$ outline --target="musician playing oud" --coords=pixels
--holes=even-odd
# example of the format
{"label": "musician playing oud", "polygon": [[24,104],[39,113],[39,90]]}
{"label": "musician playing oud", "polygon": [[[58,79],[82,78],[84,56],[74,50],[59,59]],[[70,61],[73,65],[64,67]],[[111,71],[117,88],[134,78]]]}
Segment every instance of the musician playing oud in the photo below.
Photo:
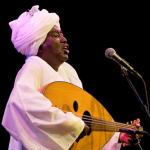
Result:
{"label": "musician playing oud", "polygon": [[[59,16],[55,13],[50,13],[45,9],[39,10],[39,6],[35,5],[28,11],[23,12],[18,18],[10,22],[9,25],[12,31],[11,40],[16,50],[21,54],[26,56],[25,62],[17,74],[12,91],[9,98],[3,117],[2,124],[7,131],[9,132],[10,136],[9,150],[64,150],[73,149],[73,145],[75,142],[79,143],[85,137],[87,137],[87,144],[84,143],[82,150],[100,149],[107,150],[115,150],[120,149],[121,144],[117,142],[120,141],[124,145],[130,145],[131,136],[125,133],[115,132],[109,140],[106,140],[106,143],[95,148],[88,146],[89,142],[88,137],[92,132],[88,125],[78,116],[71,112],[65,112],[59,108],[55,107],[50,99],[49,99],[41,93],[42,88],[48,84],[57,81],[64,81],[82,88],[82,84],[75,70],[71,65],[67,63],[69,51],[69,47],[67,40],[64,36],[59,23]],[[140,126],[140,120],[136,120],[134,124],[137,128]]]}

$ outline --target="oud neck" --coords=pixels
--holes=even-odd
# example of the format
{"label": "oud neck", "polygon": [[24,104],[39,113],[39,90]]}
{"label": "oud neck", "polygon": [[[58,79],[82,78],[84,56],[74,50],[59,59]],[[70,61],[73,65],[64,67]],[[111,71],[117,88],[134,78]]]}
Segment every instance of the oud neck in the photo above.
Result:
{"label": "oud neck", "polygon": [[135,131],[136,127],[132,125],[131,125],[118,122],[105,121],[105,120],[98,119],[94,119],[92,118],[91,120],[87,119],[89,120],[84,120],[86,124],[90,127],[92,131],[105,131],[116,132],[120,132],[118,131],[122,128],[130,129],[134,129]]}

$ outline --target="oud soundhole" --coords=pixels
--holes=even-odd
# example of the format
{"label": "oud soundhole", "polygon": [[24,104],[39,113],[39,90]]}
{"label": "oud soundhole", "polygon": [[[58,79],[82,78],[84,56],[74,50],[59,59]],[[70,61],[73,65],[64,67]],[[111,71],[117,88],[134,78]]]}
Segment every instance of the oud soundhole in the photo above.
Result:
{"label": "oud soundhole", "polygon": [[87,125],[88,125],[90,129],[88,133],[87,134],[88,136],[91,132],[92,122],[92,118],[90,113],[88,111],[84,111],[82,118],[82,119],[86,124]]}
{"label": "oud soundhole", "polygon": [[76,100],[75,100],[73,104],[73,108],[76,113],[78,110],[78,104]]}

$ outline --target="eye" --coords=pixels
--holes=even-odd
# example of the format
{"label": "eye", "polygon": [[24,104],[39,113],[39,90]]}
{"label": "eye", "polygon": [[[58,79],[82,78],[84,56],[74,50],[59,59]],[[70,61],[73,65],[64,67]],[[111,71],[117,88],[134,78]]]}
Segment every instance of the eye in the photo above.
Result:
{"label": "eye", "polygon": [[60,37],[60,34],[55,32],[52,36],[55,37]]}
{"label": "eye", "polygon": [[49,35],[52,37],[57,38],[61,38],[59,37],[63,36],[62,32],[58,32],[54,31],[55,32],[51,32]]}

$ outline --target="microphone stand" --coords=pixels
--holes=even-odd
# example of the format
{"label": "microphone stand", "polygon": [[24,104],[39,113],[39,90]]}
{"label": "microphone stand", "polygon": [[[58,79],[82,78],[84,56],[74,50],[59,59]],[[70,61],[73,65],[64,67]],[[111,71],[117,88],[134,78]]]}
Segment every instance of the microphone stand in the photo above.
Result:
{"label": "microphone stand", "polygon": [[[147,107],[143,102],[143,101],[140,96],[132,82],[129,78],[128,75],[128,70],[124,67],[121,65],[121,69],[123,77],[125,77],[127,81],[134,93],[137,98],[138,101],[142,110],[146,113],[147,119],[150,125],[150,119],[149,106],[148,101],[147,90],[145,91],[146,93],[147,103]],[[141,150],[143,150],[140,144],[140,142],[139,142],[135,145]],[[145,86],[145,83],[141,75],[140,77],[144,83]],[[149,133],[146,135],[150,135]]]}
{"label": "microphone stand", "polygon": [[[125,67],[121,66],[122,73],[123,77],[125,77],[127,81],[134,93],[137,98],[138,101],[141,107],[141,108],[146,114],[148,118],[149,123],[150,123],[150,119],[149,106],[146,106],[143,102],[143,101],[140,96],[135,87],[129,78],[128,75],[127,69]],[[148,104],[148,101],[147,102]]]}

